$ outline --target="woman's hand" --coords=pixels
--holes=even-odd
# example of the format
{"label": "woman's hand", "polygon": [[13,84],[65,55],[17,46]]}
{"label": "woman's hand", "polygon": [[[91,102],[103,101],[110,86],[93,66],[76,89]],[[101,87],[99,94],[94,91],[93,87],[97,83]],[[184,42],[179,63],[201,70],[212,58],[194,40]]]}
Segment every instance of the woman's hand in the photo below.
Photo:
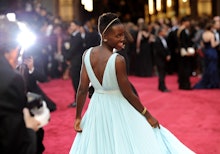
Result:
{"label": "woman's hand", "polygon": [[147,117],[147,119],[149,123],[152,127],[157,128],[157,126],[160,130],[160,127],[159,123],[156,118],[155,118],[151,115]]}
{"label": "woman's hand", "polygon": [[75,131],[78,132],[82,132],[82,130],[80,126],[81,122],[81,120],[82,119],[78,118],[75,120],[74,127]]}

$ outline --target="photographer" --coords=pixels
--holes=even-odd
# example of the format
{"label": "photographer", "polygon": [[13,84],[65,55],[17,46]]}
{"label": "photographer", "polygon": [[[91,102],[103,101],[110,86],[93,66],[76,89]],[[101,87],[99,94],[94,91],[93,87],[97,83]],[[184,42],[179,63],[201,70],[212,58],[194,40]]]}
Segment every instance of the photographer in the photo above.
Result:
{"label": "photographer", "polygon": [[56,105],[43,91],[40,87],[39,88],[38,82],[45,82],[47,81],[47,77],[42,64],[43,64],[42,59],[41,61],[41,56],[38,51],[33,48],[29,49],[31,50],[26,50],[23,54],[22,58],[22,62],[18,67],[19,72],[21,73],[24,78],[27,92],[32,92],[38,94],[42,96],[44,101],[46,102],[47,106],[51,112],[56,110]]}
{"label": "photographer", "polygon": [[40,124],[38,121],[31,117],[29,112],[26,107],[27,103],[25,92],[24,82],[21,75],[14,70],[17,65],[17,61],[19,53],[19,46],[16,39],[17,39],[16,35],[19,33],[19,29],[16,23],[8,21],[6,17],[0,17],[0,86],[0,145],[1,153],[8,154],[36,154],[36,132]]}
{"label": "photographer", "polygon": [[[29,92],[40,95],[47,105],[49,107],[45,109],[43,110],[48,110],[47,113],[41,113],[44,114],[49,114],[49,110],[51,111],[51,112],[56,110],[56,106],[55,103],[52,102],[41,89],[38,84],[38,82],[45,82],[47,78],[47,76],[45,75],[41,59],[40,60],[40,55],[37,54],[40,53],[36,51],[31,48],[31,50],[27,50],[23,53],[22,58],[22,62],[17,68],[24,78],[26,87],[26,92]],[[45,149],[44,145],[43,144],[44,132],[43,128],[41,128],[36,132],[37,134],[37,154],[42,154]]]}

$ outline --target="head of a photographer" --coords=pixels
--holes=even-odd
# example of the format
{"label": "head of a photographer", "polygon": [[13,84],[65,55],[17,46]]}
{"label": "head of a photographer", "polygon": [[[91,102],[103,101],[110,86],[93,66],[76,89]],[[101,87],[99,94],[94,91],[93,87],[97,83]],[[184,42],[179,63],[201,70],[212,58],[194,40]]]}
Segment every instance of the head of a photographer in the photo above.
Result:
{"label": "head of a photographer", "polygon": [[18,26],[15,22],[9,21],[6,17],[2,17],[1,19],[0,17],[0,58],[2,58],[6,59],[13,69],[15,69],[17,67],[19,54],[20,54],[20,48],[21,48],[18,41],[17,40],[17,36],[19,32],[20,31]]}
{"label": "head of a photographer", "polygon": [[[5,114],[7,113],[7,116],[12,115],[12,112],[18,109],[20,110],[26,103],[25,95],[23,95],[24,93],[23,80],[19,77],[17,73],[13,73],[13,71],[9,71],[10,69],[12,70],[16,69],[16,68],[18,64],[18,58],[20,54],[20,51],[21,47],[17,39],[17,37],[20,32],[19,26],[18,26],[16,22],[9,21],[6,17],[4,17],[0,16],[0,64],[1,68],[0,70],[1,82],[0,84],[2,85],[2,83],[6,83],[5,86],[2,86],[1,92],[3,91],[7,94],[1,93],[1,97],[3,101],[1,103],[2,106],[8,106],[4,108]],[[39,129],[38,127],[40,123],[33,118],[30,114],[27,108],[24,108],[23,112],[24,120],[26,127],[32,129],[36,131]],[[5,127],[9,126],[3,122],[5,121],[3,120],[2,119],[3,125],[1,122],[1,126],[6,125]],[[20,124],[18,130],[22,131],[23,126],[21,125]],[[13,88],[13,93],[7,92],[11,89],[9,88]],[[15,121],[13,128],[17,127]],[[17,116],[15,120],[21,120]],[[8,110],[9,104],[12,109]],[[8,136],[10,136],[10,132],[9,131]],[[10,77],[10,80],[6,79]],[[11,79],[15,79],[12,82]],[[18,104],[15,103],[17,100]]]}

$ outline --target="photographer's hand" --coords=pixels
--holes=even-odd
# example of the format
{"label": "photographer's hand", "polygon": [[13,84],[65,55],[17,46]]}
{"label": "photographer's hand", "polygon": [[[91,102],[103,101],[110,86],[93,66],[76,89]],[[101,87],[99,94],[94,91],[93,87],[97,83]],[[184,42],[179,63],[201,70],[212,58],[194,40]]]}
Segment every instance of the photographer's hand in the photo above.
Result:
{"label": "photographer's hand", "polygon": [[26,64],[29,70],[29,72],[33,72],[34,68],[34,61],[32,56],[29,57],[24,59],[24,64]]}
{"label": "photographer's hand", "polygon": [[37,131],[39,129],[40,123],[40,122],[35,119],[35,118],[31,116],[29,110],[26,108],[24,108],[23,111],[24,119],[26,127],[27,128],[34,129],[32,130]]}

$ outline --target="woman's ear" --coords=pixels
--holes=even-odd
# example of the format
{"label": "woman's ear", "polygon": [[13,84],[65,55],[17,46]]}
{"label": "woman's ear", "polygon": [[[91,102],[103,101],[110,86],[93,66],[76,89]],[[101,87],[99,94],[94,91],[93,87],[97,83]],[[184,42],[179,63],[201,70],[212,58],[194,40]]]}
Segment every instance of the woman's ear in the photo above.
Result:
{"label": "woman's ear", "polygon": [[102,34],[103,42],[107,42],[108,40],[106,35],[104,34]]}

